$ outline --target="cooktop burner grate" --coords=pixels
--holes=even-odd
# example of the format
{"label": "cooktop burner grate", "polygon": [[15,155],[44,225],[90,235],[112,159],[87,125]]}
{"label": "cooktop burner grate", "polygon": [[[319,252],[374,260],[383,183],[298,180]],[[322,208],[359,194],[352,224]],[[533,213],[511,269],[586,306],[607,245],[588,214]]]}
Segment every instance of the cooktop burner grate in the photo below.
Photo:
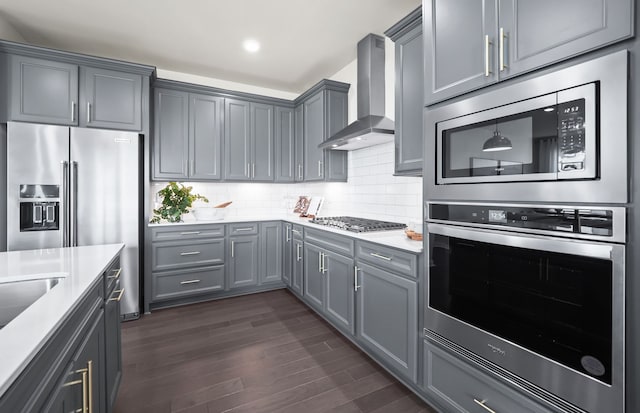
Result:
{"label": "cooktop burner grate", "polygon": [[311,220],[312,223],[338,228],[349,231],[356,232],[369,232],[378,231],[397,230],[406,228],[406,224],[384,221],[344,216],[337,217],[317,217]]}

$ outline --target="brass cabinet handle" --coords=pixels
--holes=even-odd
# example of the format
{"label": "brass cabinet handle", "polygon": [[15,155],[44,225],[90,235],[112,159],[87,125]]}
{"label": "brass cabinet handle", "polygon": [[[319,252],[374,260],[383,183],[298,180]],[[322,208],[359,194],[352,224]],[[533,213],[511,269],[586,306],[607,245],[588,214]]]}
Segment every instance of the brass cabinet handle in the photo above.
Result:
{"label": "brass cabinet handle", "polygon": [[192,279],[194,280],[189,280],[180,282],[181,285],[184,285],[193,284],[201,282],[201,280],[199,279]]}
{"label": "brass cabinet handle", "polygon": [[491,43],[489,39],[489,35],[485,35],[485,40],[484,44],[485,48],[485,77],[489,77],[491,73],[490,68],[490,52],[489,50]]}
{"label": "brass cabinet handle", "polygon": [[79,411],[83,413],[93,413],[93,364],[92,360],[88,360],[86,368],[80,369],[73,372],[70,374],[81,374],[81,379],[68,382],[63,384],[63,387],[67,387],[80,384],[82,385],[82,407]]}
{"label": "brass cabinet handle", "polygon": [[371,256],[382,259],[387,261],[391,261],[392,259],[393,258],[389,257],[376,253],[370,253]]}
{"label": "brass cabinet handle", "polygon": [[111,271],[115,273],[115,275],[109,276],[106,278],[114,279],[118,279],[120,277],[122,270],[122,268],[118,268],[120,269],[114,270]]}
{"label": "brass cabinet handle", "polygon": [[[92,360],[87,361],[87,370],[88,380],[87,384],[88,388],[88,413],[92,413],[93,411],[93,369]],[[118,302],[122,296],[124,289],[122,289],[119,297],[118,298]]]}
{"label": "brass cabinet handle", "polygon": [[193,251],[189,252],[184,252],[180,253],[181,256],[185,256],[198,255],[202,252],[199,251]]}
{"label": "brass cabinet handle", "polygon": [[499,69],[500,71],[504,71],[507,66],[505,63],[504,43],[504,39],[506,38],[505,32],[503,27],[500,27],[499,32]]}
{"label": "brass cabinet handle", "polygon": [[483,400],[481,401],[474,398],[473,401],[477,404],[484,408],[484,409],[490,413],[497,413],[497,412],[490,408],[485,404],[487,400]]}
{"label": "brass cabinet handle", "polygon": [[125,290],[123,287],[122,289],[118,290],[114,290],[114,293],[117,293],[118,295],[116,298],[112,297],[107,301],[115,301],[120,302]]}

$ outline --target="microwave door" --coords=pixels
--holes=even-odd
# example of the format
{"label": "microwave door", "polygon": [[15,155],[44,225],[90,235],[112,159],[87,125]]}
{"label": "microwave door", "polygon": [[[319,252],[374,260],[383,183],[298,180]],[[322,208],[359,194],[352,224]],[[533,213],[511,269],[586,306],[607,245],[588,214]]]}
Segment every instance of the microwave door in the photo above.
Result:
{"label": "microwave door", "polygon": [[[596,110],[595,103],[596,83],[590,83],[582,86],[564,90],[558,92],[558,179],[592,179],[598,176],[596,159],[597,153],[596,130]],[[620,157],[627,155],[622,153]]]}

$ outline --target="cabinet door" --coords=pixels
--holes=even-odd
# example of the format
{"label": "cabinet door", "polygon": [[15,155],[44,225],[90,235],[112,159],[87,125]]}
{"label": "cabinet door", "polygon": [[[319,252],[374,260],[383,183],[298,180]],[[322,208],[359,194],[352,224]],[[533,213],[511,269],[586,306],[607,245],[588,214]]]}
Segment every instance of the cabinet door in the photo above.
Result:
{"label": "cabinet door", "polygon": [[395,96],[395,174],[421,174],[423,161],[423,95],[424,87],[422,27],[418,26],[408,32],[395,42],[395,67],[396,73]]}
{"label": "cabinet door", "polygon": [[304,128],[303,129],[304,121],[304,105],[300,104],[295,109],[295,181],[300,182],[304,181]]}
{"label": "cabinet door", "polygon": [[304,270],[304,256],[303,241],[295,239],[293,241],[293,253],[292,251],[293,259],[292,278],[291,283],[292,289],[300,295],[304,294],[303,288]]}
{"label": "cabinet door", "polygon": [[504,68],[500,65],[500,77],[505,78],[548,65],[629,37],[633,35],[633,0],[567,0],[560,2],[552,0],[527,1],[517,0],[501,0],[499,8],[499,27],[503,29],[504,59]]}
{"label": "cabinet door", "polygon": [[303,285],[304,291],[304,297],[308,303],[320,311],[323,311],[324,303],[324,296],[325,292],[324,285],[324,275],[321,269],[322,258],[322,249],[313,245],[314,244],[304,243],[304,272],[303,270],[304,281]]}
{"label": "cabinet door", "polygon": [[142,130],[142,76],[140,75],[87,67],[81,67],[81,104],[79,109],[81,126],[125,130],[138,131]]}
{"label": "cabinet door", "polygon": [[[340,92],[330,90],[327,91],[326,126],[326,135],[322,138],[325,140],[347,126],[347,117],[348,109],[347,94]],[[317,149],[323,151],[326,159],[326,168],[325,175],[327,181],[347,181],[347,151],[335,150],[323,150]]]}
{"label": "cabinet door", "polygon": [[190,178],[200,180],[218,180],[222,178],[221,167],[221,153],[223,132],[222,127],[222,119],[224,112],[224,99],[207,95],[195,94],[190,94],[189,109],[189,174]]}
{"label": "cabinet door", "polygon": [[118,299],[119,291],[120,286],[116,286],[114,291],[105,304],[105,362],[106,394],[107,412],[113,411],[122,375],[121,327],[120,310],[120,303]]}
{"label": "cabinet door", "polygon": [[304,104],[304,175],[305,181],[320,181],[324,179],[324,151],[317,146],[323,142],[325,135],[324,108],[324,92],[320,91],[315,95],[309,98]]}
{"label": "cabinet door", "polygon": [[289,108],[275,107],[275,171],[276,169],[275,180],[278,182],[293,182],[296,178],[295,140],[294,119],[294,111]]}
{"label": "cabinet door", "polygon": [[354,260],[341,255],[325,251],[324,261],[323,265],[325,270],[326,287],[325,314],[335,325],[350,334],[355,334],[354,325]]}
{"label": "cabinet door", "polygon": [[425,0],[423,4],[424,36],[425,94],[423,99],[426,106],[473,90],[497,81],[497,0],[482,0],[470,2],[466,0]]}
{"label": "cabinet door", "polygon": [[225,99],[225,156],[224,160],[225,174],[225,179],[230,180],[249,180],[251,175],[251,169],[250,144],[251,136],[250,103],[244,101]]}
{"label": "cabinet door", "polygon": [[256,285],[258,281],[258,235],[250,235],[252,236],[232,237],[229,240],[229,252],[230,256],[229,263],[229,280],[228,285],[230,289],[241,287]]}
{"label": "cabinet door", "polygon": [[11,95],[9,111],[10,120],[51,124],[78,125],[78,66],[74,65],[15,55],[9,55],[11,75],[10,85]]}
{"label": "cabinet door", "polygon": [[251,179],[257,181],[274,181],[274,129],[273,125],[274,111],[274,107],[270,105],[251,103],[251,150],[252,154]]}
{"label": "cabinet door", "polygon": [[417,283],[358,261],[357,265],[358,269],[358,290],[356,300],[358,322],[357,323],[357,338],[359,342],[377,356],[383,360],[396,371],[416,383],[417,378],[417,352],[418,330],[417,316],[418,312],[417,303]]}
{"label": "cabinet door", "polygon": [[291,282],[293,270],[293,258],[294,260],[293,251],[292,224],[286,222],[283,226],[283,250],[283,261],[282,280],[287,286],[291,286]]}
{"label": "cabinet door", "polygon": [[281,281],[283,271],[282,266],[282,231],[280,222],[269,222],[260,224],[260,284]]}
{"label": "cabinet door", "polygon": [[157,88],[154,93],[154,137],[153,141],[154,179],[159,180],[177,180],[188,179],[187,165],[188,161],[188,93],[166,89]]}

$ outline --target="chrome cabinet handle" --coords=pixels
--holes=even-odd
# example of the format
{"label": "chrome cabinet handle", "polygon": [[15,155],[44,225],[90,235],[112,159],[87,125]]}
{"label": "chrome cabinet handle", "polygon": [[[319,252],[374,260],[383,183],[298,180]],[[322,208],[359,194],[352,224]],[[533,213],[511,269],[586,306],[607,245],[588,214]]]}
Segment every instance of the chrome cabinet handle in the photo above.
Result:
{"label": "chrome cabinet handle", "polygon": [[87,123],[88,125],[91,121],[91,102],[87,102]]}
{"label": "chrome cabinet handle", "polygon": [[188,231],[184,232],[181,232],[180,235],[197,235],[201,233],[200,231]]}
{"label": "chrome cabinet handle", "polygon": [[77,246],[78,241],[77,218],[78,192],[78,162],[73,161],[70,163],[71,167],[70,182],[71,180],[70,203],[70,246]]}
{"label": "chrome cabinet handle", "polygon": [[356,266],[354,266],[354,291],[357,292],[360,287],[358,284],[358,274],[359,268]]}
{"label": "chrome cabinet handle", "polygon": [[202,252],[199,251],[193,251],[189,252],[185,252],[179,254],[182,256],[185,256],[198,255]]}
{"label": "chrome cabinet handle", "polygon": [[252,163],[252,178],[255,178],[255,163]]}
{"label": "chrome cabinet handle", "polygon": [[60,222],[62,245],[64,247],[69,247],[69,234],[67,229],[68,211],[69,206],[68,204],[69,200],[68,175],[68,166],[69,166],[67,161],[61,161],[61,171],[62,193],[61,201]]}
{"label": "chrome cabinet handle", "polygon": [[391,261],[393,259],[390,257],[386,257],[388,256],[381,255],[377,253],[370,253],[371,256],[382,259],[387,261]]}
{"label": "chrome cabinet handle", "polygon": [[115,275],[109,276],[106,278],[114,279],[118,279],[120,277],[122,270],[122,268],[118,268],[120,269],[114,270],[111,271],[115,273]]}
{"label": "chrome cabinet handle", "polygon": [[302,164],[298,164],[298,173],[299,179],[303,179],[303,173]]}
{"label": "chrome cabinet handle", "polygon": [[251,231],[255,228],[251,227],[244,227],[242,228],[238,228],[234,231],[238,232]]}
{"label": "chrome cabinet handle", "polygon": [[75,101],[74,101],[72,101],[71,104],[71,121],[72,123],[75,122],[76,103]]}
{"label": "chrome cabinet handle", "polygon": [[290,242],[291,240],[291,227],[287,226],[286,229],[286,242]]}
{"label": "chrome cabinet handle", "polygon": [[195,162],[194,160],[190,160],[190,176],[194,176],[195,174]]}
{"label": "chrome cabinet handle", "polygon": [[201,282],[201,280],[199,279],[192,279],[194,280],[189,280],[180,282],[181,285],[184,285],[193,284]]}
{"label": "chrome cabinet handle", "polygon": [[108,300],[109,302],[114,301],[120,302],[125,290],[123,287],[122,289],[114,291],[114,295],[116,293],[119,295],[116,297],[112,297]]}
{"label": "chrome cabinet handle", "polygon": [[473,401],[477,404],[484,408],[484,409],[490,413],[495,413],[497,412],[490,408],[485,404],[486,402],[486,400],[484,400],[480,401],[474,398]]}
{"label": "chrome cabinet handle", "polygon": [[504,42],[504,41],[506,37],[505,32],[503,27],[500,27],[499,32],[499,69],[500,71],[504,71],[507,66],[505,63]]}
{"label": "chrome cabinet handle", "polygon": [[322,262],[322,252],[318,252],[318,271],[319,273],[323,273]]}
{"label": "chrome cabinet handle", "polygon": [[326,264],[325,258],[326,260],[326,254],[324,253],[322,253],[322,272],[323,274],[326,273],[327,269]]}
{"label": "chrome cabinet handle", "polygon": [[296,234],[301,235],[301,232],[299,230],[293,229],[292,228],[292,232]]}
{"label": "chrome cabinet handle", "polygon": [[491,43],[489,39],[489,35],[485,35],[484,43],[485,49],[485,77],[489,77],[491,73],[490,68],[490,54],[489,50]]}
{"label": "chrome cabinet handle", "polygon": [[301,253],[300,253],[302,245],[300,244],[296,244],[296,260],[299,261],[302,259]]}
{"label": "chrome cabinet handle", "polygon": [[322,177],[323,176],[322,169],[323,162],[319,160],[318,163],[318,177]]}
{"label": "chrome cabinet handle", "polygon": [[235,241],[231,241],[231,257],[234,257],[234,251]]}

